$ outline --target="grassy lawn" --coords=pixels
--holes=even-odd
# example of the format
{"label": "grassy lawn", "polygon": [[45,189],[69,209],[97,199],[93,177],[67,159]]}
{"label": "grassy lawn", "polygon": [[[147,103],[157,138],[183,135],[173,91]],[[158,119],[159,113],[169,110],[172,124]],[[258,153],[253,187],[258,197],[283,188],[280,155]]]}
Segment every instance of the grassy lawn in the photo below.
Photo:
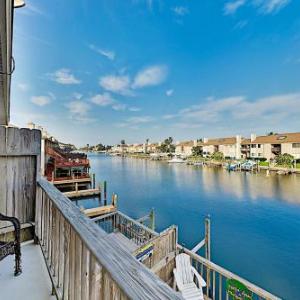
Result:
{"label": "grassy lawn", "polygon": [[268,167],[269,166],[269,162],[265,161],[260,161],[259,164],[259,166],[264,166]]}
{"label": "grassy lawn", "polygon": [[296,165],[297,166],[295,167],[300,169],[300,163],[297,163]]}

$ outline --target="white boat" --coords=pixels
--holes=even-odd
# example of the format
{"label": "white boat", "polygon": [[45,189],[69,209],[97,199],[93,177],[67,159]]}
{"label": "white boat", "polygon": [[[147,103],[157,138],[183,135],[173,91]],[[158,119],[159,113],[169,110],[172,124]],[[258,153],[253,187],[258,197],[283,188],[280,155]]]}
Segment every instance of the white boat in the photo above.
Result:
{"label": "white boat", "polygon": [[172,159],[167,162],[170,163],[184,163],[185,161],[183,159],[175,157],[172,158]]}

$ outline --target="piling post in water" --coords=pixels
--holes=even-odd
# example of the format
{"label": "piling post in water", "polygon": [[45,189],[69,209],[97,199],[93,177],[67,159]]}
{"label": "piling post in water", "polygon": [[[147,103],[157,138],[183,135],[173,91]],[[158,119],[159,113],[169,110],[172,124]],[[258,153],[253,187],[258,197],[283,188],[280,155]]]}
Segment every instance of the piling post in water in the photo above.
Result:
{"label": "piling post in water", "polygon": [[92,174],[93,185],[93,189],[95,189],[95,173]]}
{"label": "piling post in water", "polygon": [[106,206],[107,202],[107,183],[105,180],[103,185],[104,193],[104,203]]}
{"label": "piling post in water", "polygon": [[[211,246],[210,227],[210,215],[208,215],[205,219],[205,258],[210,261],[211,259]],[[207,296],[209,296],[210,284],[210,271],[207,267],[207,276],[206,281],[207,287],[206,292]]]}
{"label": "piling post in water", "polygon": [[150,227],[154,232],[155,230],[155,213],[154,208],[152,208],[149,215],[150,221]]}
{"label": "piling post in water", "polygon": [[102,199],[102,195],[101,186],[101,182],[99,182],[99,200],[101,203]]}

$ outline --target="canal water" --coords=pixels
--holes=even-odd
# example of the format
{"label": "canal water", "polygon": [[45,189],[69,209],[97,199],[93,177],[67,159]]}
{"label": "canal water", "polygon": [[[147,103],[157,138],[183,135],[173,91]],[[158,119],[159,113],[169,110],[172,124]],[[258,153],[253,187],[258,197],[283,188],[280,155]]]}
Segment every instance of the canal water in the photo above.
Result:
{"label": "canal water", "polygon": [[[283,298],[293,300],[300,299],[300,176],[292,175],[272,175],[268,177],[263,173],[256,174],[236,172],[229,172],[221,168],[200,167],[130,158],[112,157],[99,154],[90,154],[91,171],[96,174],[97,182],[106,180],[108,184],[108,193],[116,192],[119,197],[118,205],[121,211],[134,218],[140,217],[148,213],[152,207],[156,211],[156,228],[158,232],[173,224],[179,225],[179,241],[190,249],[198,243],[204,236],[204,218],[209,214],[211,218],[212,250],[212,260],[218,264]],[[87,208],[99,205],[98,201],[87,199],[77,203]]]}

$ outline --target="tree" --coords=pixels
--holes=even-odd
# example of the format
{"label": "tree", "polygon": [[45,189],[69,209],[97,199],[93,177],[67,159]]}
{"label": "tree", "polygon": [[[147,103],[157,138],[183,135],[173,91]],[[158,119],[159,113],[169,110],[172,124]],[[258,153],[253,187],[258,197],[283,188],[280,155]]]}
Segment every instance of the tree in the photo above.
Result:
{"label": "tree", "polygon": [[173,145],[173,139],[174,138],[170,137],[166,139],[165,139],[163,143],[162,143],[160,147],[160,151],[163,153],[174,153],[175,151],[175,145]]}
{"label": "tree", "polygon": [[283,154],[281,154],[276,157],[275,160],[278,165],[285,166],[291,166],[293,164],[294,158],[292,155],[285,153]]}
{"label": "tree", "polygon": [[123,139],[120,141],[121,145],[125,145],[125,140]]}
{"label": "tree", "polygon": [[277,135],[278,134],[272,131],[268,133],[267,132],[267,136]]}
{"label": "tree", "polygon": [[194,146],[192,149],[192,154],[195,156],[202,156],[203,152],[202,147],[200,146]]}
{"label": "tree", "polygon": [[218,151],[214,152],[211,156],[211,158],[214,160],[220,161],[224,159],[224,156],[222,152]]}

